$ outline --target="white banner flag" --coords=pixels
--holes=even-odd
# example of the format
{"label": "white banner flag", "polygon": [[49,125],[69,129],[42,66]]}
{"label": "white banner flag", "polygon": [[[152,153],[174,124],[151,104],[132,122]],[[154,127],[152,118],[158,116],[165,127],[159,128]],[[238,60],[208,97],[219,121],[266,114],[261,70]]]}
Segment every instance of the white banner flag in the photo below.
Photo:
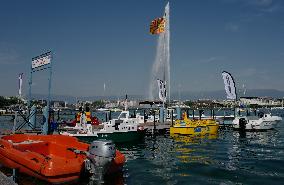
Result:
{"label": "white banner flag", "polygon": [[229,73],[225,71],[224,72],[223,70],[222,75],[224,81],[225,89],[227,96],[228,99],[231,99],[236,100],[236,89],[234,80],[230,73]]}
{"label": "white banner flag", "polygon": [[18,77],[18,93],[20,97],[22,94],[22,85],[23,77],[23,73],[20,73]]}
{"label": "white banner flag", "polygon": [[167,97],[166,90],[166,83],[165,85],[164,81],[157,79],[159,90],[159,97],[161,101],[166,102],[166,95]]}

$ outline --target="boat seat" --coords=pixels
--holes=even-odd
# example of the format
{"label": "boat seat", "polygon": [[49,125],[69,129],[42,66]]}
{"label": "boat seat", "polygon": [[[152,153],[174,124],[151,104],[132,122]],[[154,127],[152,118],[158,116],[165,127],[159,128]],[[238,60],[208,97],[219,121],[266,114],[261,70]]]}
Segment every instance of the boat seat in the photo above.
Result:
{"label": "boat seat", "polygon": [[41,154],[45,156],[49,154],[49,149],[48,151],[49,143],[47,142],[42,141],[38,142],[25,142],[17,143],[13,143],[14,148],[18,149],[19,150],[25,152],[23,151],[28,151],[35,152]]}
{"label": "boat seat", "polygon": [[66,146],[66,150],[61,146],[60,150],[58,150],[59,146],[59,144],[42,141],[41,142],[37,142],[30,144],[24,143],[26,144],[19,144],[13,145],[16,149],[21,151],[24,152],[31,152],[39,154],[46,157],[50,157],[54,155],[55,156],[65,158],[74,158],[74,152],[69,151],[67,147]]}

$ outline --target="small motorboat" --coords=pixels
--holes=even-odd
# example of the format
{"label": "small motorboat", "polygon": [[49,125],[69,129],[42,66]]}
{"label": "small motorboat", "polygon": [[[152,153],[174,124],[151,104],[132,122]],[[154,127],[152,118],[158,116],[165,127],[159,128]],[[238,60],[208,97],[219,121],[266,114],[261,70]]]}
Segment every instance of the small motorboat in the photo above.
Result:
{"label": "small motorboat", "polygon": [[193,135],[213,135],[218,133],[219,124],[216,120],[212,119],[190,119],[188,118],[186,113],[183,113],[183,118],[180,120],[176,120],[172,126],[170,128],[170,134],[174,134]]}
{"label": "small motorboat", "polygon": [[248,116],[236,117],[233,121],[232,123],[235,130],[239,130],[256,131],[263,131],[273,129],[276,127],[277,123],[279,123],[282,119],[281,117],[277,116],[273,116],[269,113],[270,114],[265,114],[261,112],[257,115],[259,116]]}
{"label": "small motorboat", "polygon": [[278,116],[274,116],[270,113],[267,113],[263,114],[265,113],[261,113],[258,115],[264,119],[262,120],[269,121],[273,121],[277,123],[281,122],[282,120],[282,118]]}
{"label": "small motorboat", "polygon": [[59,129],[59,134],[71,136],[76,137],[80,140],[88,143],[98,139],[104,139],[111,140],[116,143],[120,143],[131,142],[143,139],[146,133],[146,129],[144,127],[140,126],[138,118],[131,118],[129,112],[130,111],[122,111],[117,119],[112,119],[107,122],[105,122],[98,126],[94,126],[90,124],[82,123],[77,123],[75,127],[64,127]]}
{"label": "small motorboat", "polygon": [[3,136],[0,140],[0,163],[8,168],[17,169],[21,172],[46,181],[53,184],[57,184],[78,181],[82,174],[88,174],[92,177],[101,180],[105,174],[115,172],[122,168],[125,161],[125,156],[115,149],[115,146],[112,142],[104,140],[99,141],[95,141],[89,145],[79,141],[74,137],[59,135],[40,135],[14,134],[16,135]]}

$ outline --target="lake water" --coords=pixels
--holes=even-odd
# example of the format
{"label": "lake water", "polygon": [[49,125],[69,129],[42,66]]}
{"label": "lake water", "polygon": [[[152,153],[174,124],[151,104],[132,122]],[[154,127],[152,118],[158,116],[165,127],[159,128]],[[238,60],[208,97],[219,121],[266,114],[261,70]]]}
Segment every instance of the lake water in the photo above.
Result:
{"label": "lake water", "polygon": [[[170,185],[207,184],[283,184],[284,180],[284,122],[282,121],[275,130],[271,130],[264,132],[248,132],[244,135],[239,136],[239,133],[232,130],[220,130],[218,136],[212,137],[199,138],[171,136],[167,133],[161,135],[151,136],[147,136],[143,141],[136,143],[117,145],[117,148],[126,155],[127,161],[122,172],[110,177],[105,177],[106,184],[119,184],[138,185],[151,184],[155,185],[162,184]],[[31,185],[40,184],[46,184],[46,183],[29,177],[23,176],[19,184]],[[0,119],[1,128],[7,129],[12,123],[8,118],[1,116]]]}

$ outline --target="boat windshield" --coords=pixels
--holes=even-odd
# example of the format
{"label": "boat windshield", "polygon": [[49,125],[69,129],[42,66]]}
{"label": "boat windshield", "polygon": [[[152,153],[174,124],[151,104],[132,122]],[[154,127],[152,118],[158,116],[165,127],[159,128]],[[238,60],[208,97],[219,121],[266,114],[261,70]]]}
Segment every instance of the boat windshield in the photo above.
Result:
{"label": "boat windshield", "polygon": [[126,113],[121,113],[119,117],[119,119],[124,118],[126,118]]}

